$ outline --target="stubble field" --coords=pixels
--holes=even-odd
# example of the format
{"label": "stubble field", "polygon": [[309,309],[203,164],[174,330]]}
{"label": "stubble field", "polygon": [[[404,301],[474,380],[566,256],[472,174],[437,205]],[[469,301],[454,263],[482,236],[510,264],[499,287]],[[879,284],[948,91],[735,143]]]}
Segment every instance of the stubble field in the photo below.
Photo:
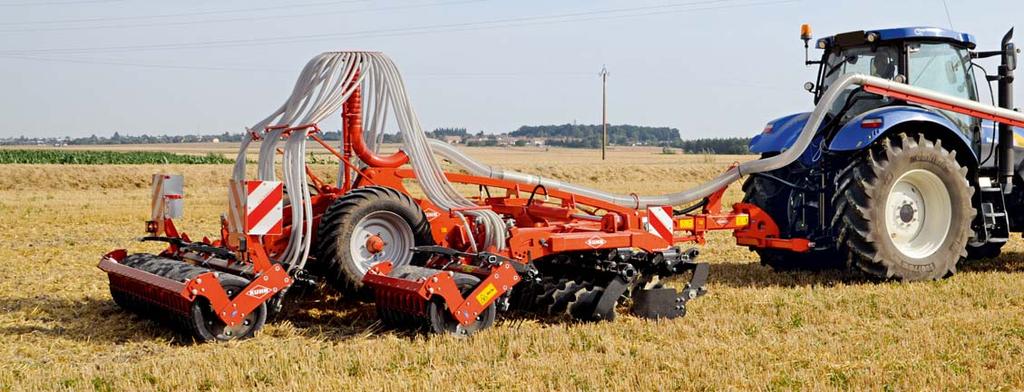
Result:
{"label": "stubble field", "polygon": [[[712,236],[700,256],[712,266],[708,295],[691,303],[687,317],[678,320],[652,321],[623,316],[610,323],[580,324],[518,318],[501,320],[496,327],[466,340],[382,329],[374,320],[372,306],[311,292],[254,340],[198,346],[157,324],[121,311],[109,298],[106,276],[95,267],[100,255],[118,247],[147,252],[155,249],[135,242],[147,218],[149,174],[157,172],[182,173],[186,180],[186,217],[179,225],[194,237],[216,234],[225,203],[229,165],[113,165],[108,166],[0,165],[0,359],[0,390],[248,390],[255,389],[406,390],[467,389],[548,390],[890,389],[895,390],[950,389],[1024,389],[1024,242],[1016,236],[998,260],[974,261],[949,280],[910,284],[869,281],[845,271],[776,273],[758,264],[753,253],[735,245],[727,232]],[[612,149],[606,162],[593,150],[469,148],[464,151],[486,163],[622,193],[656,194],[679,190],[712,177],[741,156],[662,155],[658,149]],[[174,152],[208,153],[207,146],[191,146]],[[741,198],[738,183],[726,194],[730,203]],[[335,167],[320,164],[314,170],[330,177]]]}

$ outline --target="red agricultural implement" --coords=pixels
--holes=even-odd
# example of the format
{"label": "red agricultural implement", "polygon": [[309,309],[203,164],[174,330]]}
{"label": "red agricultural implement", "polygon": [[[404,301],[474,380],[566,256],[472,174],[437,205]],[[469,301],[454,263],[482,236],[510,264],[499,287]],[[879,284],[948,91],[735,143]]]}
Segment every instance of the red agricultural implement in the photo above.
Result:
{"label": "red agricultural implement", "polygon": [[[271,313],[279,310],[290,285],[322,279],[343,293],[372,294],[380,319],[389,325],[419,325],[436,332],[468,334],[491,325],[500,311],[565,315],[577,320],[613,320],[619,306],[642,318],[673,318],[685,315],[688,301],[706,293],[707,264],[696,262],[697,249],[680,249],[679,244],[703,244],[708,230],[733,230],[744,242],[806,248],[806,242],[773,239],[779,232],[768,216],[753,205],[739,204],[728,210],[721,209],[723,188],[684,210],[661,206],[630,207],[542,185],[450,172],[443,173],[449,182],[477,188],[477,195],[467,196],[473,206],[444,209],[425,197],[414,197],[409,188],[419,181],[404,151],[382,157],[364,141],[362,87],[357,87],[343,102],[343,142],[338,149],[327,143],[315,123],[292,127],[267,127],[250,135],[254,139],[306,137],[324,147],[341,162],[340,180],[331,186],[305,167],[310,195],[307,205],[312,236],[308,266],[281,261],[295,243],[289,239],[303,226],[292,224],[296,204],[287,202],[280,181],[232,181],[228,214],[222,218],[221,238],[194,240],[176,228],[173,219],[180,216],[183,190],[181,176],[154,176],[153,211],[144,240],[167,242],[167,248],[159,255],[133,254],[118,249],[104,256],[98,267],[108,273],[113,300],[126,309],[178,322],[202,341],[251,337]],[[490,211],[500,216],[508,231],[504,246],[482,246],[485,233],[474,211]],[[664,286],[659,279],[688,273],[689,278],[680,291]]]}

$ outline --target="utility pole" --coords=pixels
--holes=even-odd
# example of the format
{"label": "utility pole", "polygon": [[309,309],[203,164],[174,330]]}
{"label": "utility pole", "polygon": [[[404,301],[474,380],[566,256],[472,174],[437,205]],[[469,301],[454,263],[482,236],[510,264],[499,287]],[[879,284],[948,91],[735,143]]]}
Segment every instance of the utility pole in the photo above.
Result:
{"label": "utility pole", "polygon": [[602,144],[601,148],[602,156],[602,160],[605,160],[606,156],[606,150],[608,133],[607,131],[608,127],[607,114],[607,80],[609,73],[604,65],[599,75],[602,80],[602,127],[603,131],[602,136]]}

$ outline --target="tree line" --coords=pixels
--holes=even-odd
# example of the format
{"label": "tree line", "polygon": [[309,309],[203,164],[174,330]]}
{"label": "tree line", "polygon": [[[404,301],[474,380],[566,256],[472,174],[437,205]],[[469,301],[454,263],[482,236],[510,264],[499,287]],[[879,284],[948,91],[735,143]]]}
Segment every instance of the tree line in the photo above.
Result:
{"label": "tree line", "polygon": [[671,145],[671,147],[678,148],[687,153],[735,154],[750,154],[749,146],[750,138],[740,137],[734,137],[732,138],[706,138],[687,140],[681,140]]}
{"label": "tree line", "polygon": [[[582,141],[580,147],[591,147],[589,141],[596,140],[594,147],[600,147],[600,141],[603,129],[601,125],[564,124],[560,125],[523,126],[508,134],[513,137],[544,138],[549,140]],[[616,145],[630,145],[634,144],[651,145],[657,145],[663,143],[670,143],[680,140],[680,134],[678,129],[666,127],[651,127],[623,124],[625,125],[608,125],[608,143]]]}
{"label": "tree line", "polygon": [[[525,146],[537,141],[546,146],[577,148],[600,148],[602,127],[598,125],[563,124],[559,125],[523,126],[512,132],[499,134],[469,133],[466,128],[456,127],[438,128],[425,133],[431,138],[451,140],[469,146]],[[631,125],[613,125],[608,127],[608,140],[610,145],[624,146],[637,145],[655,146],[679,149],[687,153],[735,154],[748,154],[749,138],[705,138],[689,140],[682,140],[678,129],[666,127],[650,127]],[[244,134],[226,132],[219,134],[195,135],[123,135],[116,132],[110,137],[95,136],[72,138],[32,138],[24,137],[0,139],[0,145],[91,145],[192,143],[217,141],[222,142],[240,142]],[[320,131],[324,140],[341,141],[341,131]],[[382,140],[386,143],[402,143],[401,136],[395,133],[385,133]]]}

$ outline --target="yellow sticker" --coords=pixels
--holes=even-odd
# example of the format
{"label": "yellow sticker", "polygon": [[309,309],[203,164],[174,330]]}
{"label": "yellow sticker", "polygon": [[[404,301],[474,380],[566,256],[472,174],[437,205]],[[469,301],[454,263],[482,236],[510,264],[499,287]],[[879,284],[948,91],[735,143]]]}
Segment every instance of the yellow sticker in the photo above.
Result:
{"label": "yellow sticker", "polygon": [[694,220],[691,218],[684,218],[678,220],[678,229],[681,230],[693,230],[694,226]]}
{"label": "yellow sticker", "polygon": [[486,305],[497,293],[497,290],[493,283],[488,283],[480,293],[476,295],[476,299],[478,303],[482,306]]}
{"label": "yellow sticker", "polygon": [[742,215],[737,215],[735,218],[735,224],[738,226],[747,226],[749,223],[749,216],[745,214],[740,214]]}

